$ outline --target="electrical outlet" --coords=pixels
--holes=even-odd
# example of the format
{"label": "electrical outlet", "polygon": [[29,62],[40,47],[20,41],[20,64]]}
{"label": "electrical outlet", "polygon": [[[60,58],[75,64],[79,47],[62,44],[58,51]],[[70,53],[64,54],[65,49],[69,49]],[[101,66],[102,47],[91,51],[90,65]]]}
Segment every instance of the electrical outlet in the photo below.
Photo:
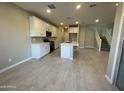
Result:
{"label": "electrical outlet", "polygon": [[13,59],[9,58],[9,62],[12,62],[12,60]]}

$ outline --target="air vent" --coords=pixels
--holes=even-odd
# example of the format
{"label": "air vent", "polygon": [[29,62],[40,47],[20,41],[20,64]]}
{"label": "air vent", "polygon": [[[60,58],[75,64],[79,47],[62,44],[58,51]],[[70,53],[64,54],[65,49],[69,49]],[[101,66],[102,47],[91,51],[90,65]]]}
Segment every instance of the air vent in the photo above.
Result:
{"label": "air vent", "polygon": [[91,8],[97,6],[95,5],[97,4],[92,4],[88,6]]}
{"label": "air vent", "polygon": [[68,18],[68,20],[72,18],[70,17],[66,17],[67,20]]}
{"label": "air vent", "polygon": [[56,8],[54,4],[50,4],[47,6],[51,9],[55,9]]}

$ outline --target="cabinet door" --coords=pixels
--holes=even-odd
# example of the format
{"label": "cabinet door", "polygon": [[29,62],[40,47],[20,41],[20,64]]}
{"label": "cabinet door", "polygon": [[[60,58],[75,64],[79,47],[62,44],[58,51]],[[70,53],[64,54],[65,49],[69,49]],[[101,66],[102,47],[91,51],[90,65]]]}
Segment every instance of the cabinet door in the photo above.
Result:
{"label": "cabinet door", "polygon": [[59,41],[56,41],[54,42],[55,46],[54,48],[57,49],[59,46]]}
{"label": "cabinet door", "polygon": [[32,50],[32,57],[35,58],[40,58],[41,57],[40,46],[41,45],[35,44],[34,44],[31,46]]}
{"label": "cabinet door", "polygon": [[36,36],[37,34],[37,32],[35,28],[35,23],[34,19],[35,21],[34,17],[30,17],[30,36]]}
{"label": "cabinet door", "polygon": [[47,36],[46,35],[47,28],[46,30],[47,27],[45,22],[43,20],[42,25],[42,31],[41,36],[43,37]]}
{"label": "cabinet door", "polygon": [[41,20],[35,17],[30,17],[30,35],[33,36],[41,36],[42,27]]}
{"label": "cabinet door", "polygon": [[56,37],[57,35],[56,27],[52,27],[52,37]]}
{"label": "cabinet door", "polygon": [[76,27],[74,28],[73,29],[74,34],[75,33],[79,33],[79,29],[80,28]]}
{"label": "cabinet door", "polygon": [[52,26],[50,24],[47,26],[47,30],[51,31],[52,33]]}
{"label": "cabinet door", "polygon": [[41,53],[41,57],[42,57],[49,53],[50,51],[50,47],[49,46],[51,45],[47,44],[41,44],[41,51],[40,49]]}
{"label": "cabinet door", "polygon": [[50,51],[50,45],[49,44],[45,44],[45,55],[49,53]]}
{"label": "cabinet door", "polygon": [[56,38],[57,36],[57,28],[55,26],[54,34]]}
{"label": "cabinet door", "polygon": [[44,54],[44,48],[42,43],[40,46],[40,54],[42,58],[44,56],[43,52]]}
{"label": "cabinet door", "polygon": [[52,37],[54,37],[54,28],[55,27],[51,26]]}
{"label": "cabinet door", "polygon": [[[61,45],[61,58],[67,58],[72,60],[73,58],[73,46],[67,45]],[[65,53],[65,51],[66,51],[66,52]]]}
{"label": "cabinet door", "polygon": [[73,33],[74,31],[73,27],[69,28],[69,33]]}

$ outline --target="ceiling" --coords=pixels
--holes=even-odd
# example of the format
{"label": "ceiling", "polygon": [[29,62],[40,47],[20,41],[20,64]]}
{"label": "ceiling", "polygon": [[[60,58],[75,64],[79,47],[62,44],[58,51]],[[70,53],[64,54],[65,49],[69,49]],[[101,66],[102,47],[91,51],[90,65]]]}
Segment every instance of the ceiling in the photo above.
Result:
{"label": "ceiling", "polygon": [[[94,4],[94,3],[87,3],[81,2],[83,3],[77,2],[79,3],[73,2],[16,2],[13,4],[15,4],[20,7],[27,11],[44,19],[58,26],[58,24],[59,26],[61,21],[62,23],[63,21],[64,25],[75,24],[75,21],[79,21],[79,23],[83,25],[84,24],[93,24],[95,23],[95,19],[99,19],[101,23],[105,23],[109,24],[113,23],[114,19],[115,13],[116,8],[115,3],[109,3],[109,2],[107,3],[97,2],[95,7],[90,8],[89,5]],[[47,8],[48,10],[48,5],[50,4],[54,4],[56,8],[51,10],[52,12],[48,14],[46,11]],[[78,10],[76,10],[76,5],[79,4],[81,5],[81,8]]]}

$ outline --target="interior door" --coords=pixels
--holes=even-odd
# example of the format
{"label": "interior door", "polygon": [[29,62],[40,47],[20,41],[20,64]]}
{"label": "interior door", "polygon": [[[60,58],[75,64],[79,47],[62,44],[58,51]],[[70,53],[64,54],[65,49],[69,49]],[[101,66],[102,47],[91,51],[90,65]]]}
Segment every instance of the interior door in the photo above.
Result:
{"label": "interior door", "polygon": [[94,47],[94,43],[95,37],[94,32],[91,28],[87,28],[85,32],[85,43],[84,41],[85,45],[84,47],[89,48],[90,48]]}
{"label": "interior door", "polygon": [[80,47],[84,47],[85,38],[85,34],[86,28],[85,27],[81,27],[79,33],[79,45]]}

